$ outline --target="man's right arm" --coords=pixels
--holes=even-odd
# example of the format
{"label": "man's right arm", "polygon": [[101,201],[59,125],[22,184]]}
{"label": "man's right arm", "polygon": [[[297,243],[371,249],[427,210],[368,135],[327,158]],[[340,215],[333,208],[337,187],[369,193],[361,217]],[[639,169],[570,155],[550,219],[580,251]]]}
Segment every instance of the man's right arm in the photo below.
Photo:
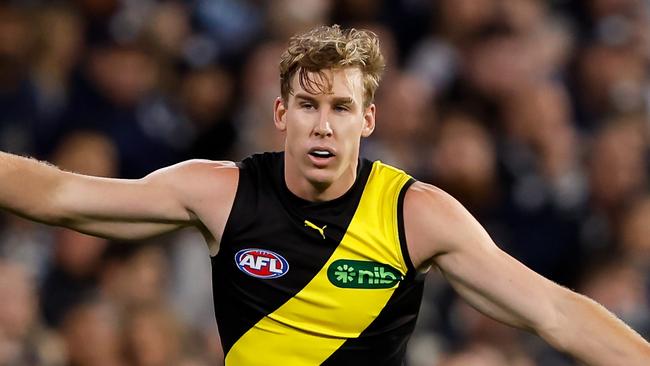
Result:
{"label": "man's right arm", "polygon": [[202,192],[188,192],[202,186],[218,186],[218,174],[210,174],[212,182],[203,182],[209,176],[203,173],[207,168],[213,172],[220,167],[233,164],[202,161],[189,161],[161,169],[141,179],[130,180],[93,177],[63,171],[46,163],[5,153],[0,153],[0,207],[29,219],[52,225],[62,226],[90,234],[119,239],[138,239],[160,234],[186,226],[201,225],[192,207],[193,196]]}

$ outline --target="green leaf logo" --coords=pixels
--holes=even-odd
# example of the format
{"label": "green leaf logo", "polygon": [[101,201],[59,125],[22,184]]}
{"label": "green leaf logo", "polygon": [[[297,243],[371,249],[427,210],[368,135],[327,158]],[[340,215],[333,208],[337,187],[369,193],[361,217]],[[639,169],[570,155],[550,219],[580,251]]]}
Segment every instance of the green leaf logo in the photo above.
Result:
{"label": "green leaf logo", "polygon": [[336,267],[337,271],[335,271],[334,275],[336,276],[336,280],[341,283],[345,284],[353,282],[355,277],[356,277],[356,273],[354,269],[354,267],[348,265],[348,264],[344,264]]}

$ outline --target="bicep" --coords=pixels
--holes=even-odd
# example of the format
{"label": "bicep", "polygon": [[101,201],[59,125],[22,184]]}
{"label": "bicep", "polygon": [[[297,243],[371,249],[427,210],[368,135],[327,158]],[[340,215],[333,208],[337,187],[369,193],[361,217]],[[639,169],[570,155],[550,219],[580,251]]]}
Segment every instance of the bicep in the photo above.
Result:
{"label": "bicep", "polygon": [[232,162],[216,162],[204,160],[190,160],[158,170],[141,179],[117,179],[88,176],[65,172],[65,176],[60,182],[52,198],[54,210],[64,221],[74,222],[95,221],[130,223],[172,224],[181,225],[199,221],[196,215],[196,207],[206,200],[217,206],[221,203],[217,192],[235,184],[237,180],[231,179],[233,167]]}
{"label": "bicep", "polygon": [[93,235],[126,240],[141,239],[159,235],[188,226],[194,226],[201,231],[213,252],[218,248],[218,238],[226,221],[235,195],[238,179],[238,168],[231,162],[222,162],[202,160],[192,160],[159,170],[140,180],[123,180],[73,175],[57,195],[59,210],[66,213],[54,223]]}
{"label": "bicep", "polygon": [[170,185],[165,183],[163,177],[147,177],[136,180],[117,179],[86,176],[72,173],[65,173],[67,176],[55,192],[52,204],[60,214],[62,220],[62,224],[78,222],[100,221],[142,223],[179,223],[190,220],[190,214],[184,207],[178,195]]}
{"label": "bicep", "polygon": [[441,255],[435,259],[435,264],[459,295],[477,310],[494,319],[512,326],[528,330],[539,329],[544,323],[553,321],[553,307],[550,294],[554,293],[556,285],[529,269],[497,247],[492,243],[475,243],[466,245],[475,249],[451,251]]}
{"label": "bicep", "polygon": [[409,248],[422,263],[432,264],[438,267],[451,284],[463,298],[478,310],[495,319],[516,327],[530,329],[537,329],[553,315],[552,297],[558,293],[559,286],[537,274],[498,248],[483,228],[460,203],[447,194],[431,186],[422,185],[414,187],[414,194],[407,193],[405,204],[405,226]]}
{"label": "bicep", "polygon": [[114,240],[123,240],[128,241],[148,239],[175,231],[184,227],[180,224],[158,223],[135,223],[113,222],[100,222],[91,221],[78,223],[74,229],[82,233]]}

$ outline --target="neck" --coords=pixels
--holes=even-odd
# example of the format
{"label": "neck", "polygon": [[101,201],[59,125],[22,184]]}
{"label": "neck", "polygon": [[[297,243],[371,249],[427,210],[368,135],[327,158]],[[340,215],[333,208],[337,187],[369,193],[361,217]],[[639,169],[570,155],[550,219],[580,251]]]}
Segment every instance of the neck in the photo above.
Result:
{"label": "neck", "polygon": [[356,180],[357,176],[358,159],[353,160],[340,176],[333,180],[328,182],[322,182],[309,180],[305,175],[301,173],[296,165],[291,163],[285,152],[284,177],[285,183],[290,192],[296,196],[305,200],[315,202],[320,202],[333,200],[342,196],[353,186]]}

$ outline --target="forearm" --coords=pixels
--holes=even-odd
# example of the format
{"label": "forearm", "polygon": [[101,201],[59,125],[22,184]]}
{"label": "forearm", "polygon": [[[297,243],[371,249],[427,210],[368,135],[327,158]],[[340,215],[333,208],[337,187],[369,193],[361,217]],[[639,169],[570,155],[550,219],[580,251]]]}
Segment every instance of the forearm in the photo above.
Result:
{"label": "forearm", "polygon": [[556,324],[549,329],[540,331],[540,335],[552,345],[559,349],[568,353],[588,365],[597,366],[615,365],[642,366],[650,364],[650,345],[637,333],[603,307],[587,297],[563,289],[564,293],[563,300],[558,301],[558,315]]}
{"label": "forearm", "polygon": [[32,159],[6,153],[0,151],[0,208],[4,209],[24,217],[34,220],[47,223],[54,223],[58,220],[56,211],[52,206],[52,198],[62,178],[62,172],[54,166]]}

